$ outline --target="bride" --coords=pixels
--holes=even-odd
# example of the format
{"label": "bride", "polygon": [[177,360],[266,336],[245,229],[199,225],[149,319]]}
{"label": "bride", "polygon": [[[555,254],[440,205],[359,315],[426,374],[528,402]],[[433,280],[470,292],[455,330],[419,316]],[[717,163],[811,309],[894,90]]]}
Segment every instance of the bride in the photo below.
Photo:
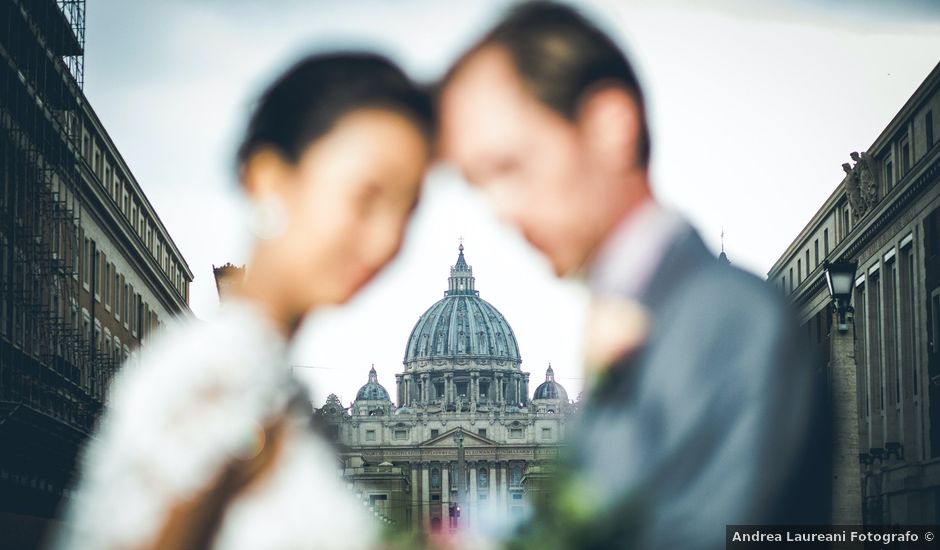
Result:
{"label": "bride", "polygon": [[207,321],[177,321],[154,339],[116,376],[107,410],[81,460],[79,481],[67,506],[64,525],[54,547],[93,550],[317,548],[367,548],[376,545],[377,532],[363,506],[345,489],[328,443],[311,430],[306,394],[291,376],[285,353],[302,319],[318,307],[346,302],[397,253],[428,162],[433,128],[430,101],[389,61],[371,54],[339,53],[308,57],[280,77],[259,99],[238,154],[239,178],[253,206],[251,225],[256,241],[244,279],[215,317]]}

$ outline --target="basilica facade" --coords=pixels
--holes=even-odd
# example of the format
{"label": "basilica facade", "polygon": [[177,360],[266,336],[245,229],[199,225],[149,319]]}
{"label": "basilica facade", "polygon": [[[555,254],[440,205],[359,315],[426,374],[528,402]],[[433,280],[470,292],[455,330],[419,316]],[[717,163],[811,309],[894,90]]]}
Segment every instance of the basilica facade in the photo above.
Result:
{"label": "basilica facade", "polygon": [[406,344],[402,371],[396,374],[395,403],[372,367],[353,404],[344,406],[334,394],[315,412],[317,421],[336,443],[346,484],[384,521],[426,531],[472,527],[522,514],[528,504],[547,497],[544,487],[565,435],[566,423],[575,409],[562,385],[555,381],[551,365],[530,397],[530,374],[521,370],[522,357],[513,330],[503,315],[492,305],[481,298],[461,244],[456,264],[452,266],[443,298],[428,308],[416,323]]}

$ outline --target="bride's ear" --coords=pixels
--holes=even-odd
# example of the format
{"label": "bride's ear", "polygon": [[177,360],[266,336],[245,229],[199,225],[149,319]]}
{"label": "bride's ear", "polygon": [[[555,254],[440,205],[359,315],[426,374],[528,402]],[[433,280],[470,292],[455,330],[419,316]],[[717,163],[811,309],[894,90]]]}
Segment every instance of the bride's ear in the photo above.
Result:
{"label": "bride's ear", "polygon": [[281,195],[284,191],[283,187],[287,184],[293,167],[281,154],[270,148],[263,148],[254,153],[247,159],[242,167],[241,174],[242,183],[249,198],[253,200],[274,195]]}

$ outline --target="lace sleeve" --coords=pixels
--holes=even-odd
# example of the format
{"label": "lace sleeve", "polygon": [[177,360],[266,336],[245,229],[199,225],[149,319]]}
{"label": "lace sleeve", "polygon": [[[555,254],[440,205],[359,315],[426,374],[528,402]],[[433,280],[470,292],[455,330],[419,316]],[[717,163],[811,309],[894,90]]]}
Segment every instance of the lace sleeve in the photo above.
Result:
{"label": "lace sleeve", "polygon": [[154,538],[175,505],[204,489],[232,459],[251,453],[267,420],[284,408],[286,398],[280,391],[277,346],[265,334],[243,327],[186,322],[157,337],[116,378],[109,394],[109,406],[80,460],[81,476],[66,511],[66,526],[55,547],[63,549],[93,548],[102,550],[134,548]]}

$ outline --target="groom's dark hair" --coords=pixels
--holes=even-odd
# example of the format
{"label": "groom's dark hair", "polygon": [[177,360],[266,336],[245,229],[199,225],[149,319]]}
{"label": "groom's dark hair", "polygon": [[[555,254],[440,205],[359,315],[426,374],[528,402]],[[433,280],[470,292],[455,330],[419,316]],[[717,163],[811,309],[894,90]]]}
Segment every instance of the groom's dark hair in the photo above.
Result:
{"label": "groom's dark hair", "polygon": [[622,50],[602,31],[572,7],[545,1],[524,2],[511,9],[502,20],[456,62],[442,82],[443,88],[469,59],[484,48],[495,46],[502,48],[509,54],[520,77],[527,88],[538,100],[567,119],[573,120],[577,117],[582,101],[600,86],[611,85],[620,87],[636,102],[640,115],[640,133],[638,137],[637,162],[644,167],[648,164],[650,156],[650,140],[645,111],[645,104],[641,87],[633,69]]}

